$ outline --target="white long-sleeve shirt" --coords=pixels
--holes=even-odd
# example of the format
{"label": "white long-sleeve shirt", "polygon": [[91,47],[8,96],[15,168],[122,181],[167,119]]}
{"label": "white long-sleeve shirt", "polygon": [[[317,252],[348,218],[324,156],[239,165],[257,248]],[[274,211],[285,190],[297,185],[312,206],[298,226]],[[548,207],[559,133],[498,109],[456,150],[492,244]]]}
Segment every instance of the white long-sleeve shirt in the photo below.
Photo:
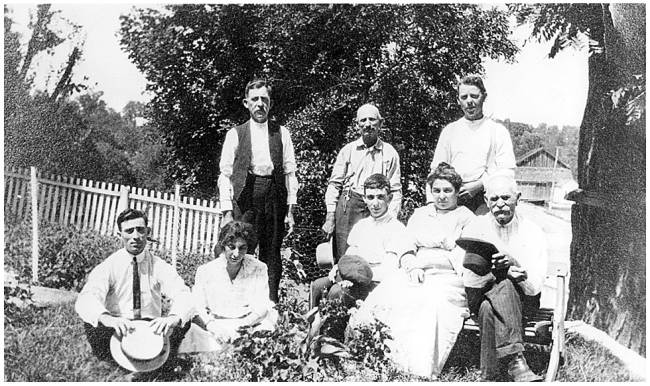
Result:
{"label": "white long-sleeve shirt", "polygon": [[[493,243],[500,252],[509,254],[517,260],[520,266],[526,270],[527,279],[518,283],[526,295],[535,295],[541,292],[544,280],[547,272],[548,260],[548,249],[545,234],[535,223],[516,213],[512,220],[507,224],[503,226],[496,222],[492,214],[488,213],[482,216],[478,216],[463,229],[462,236],[481,239]],[[468,270],[464,270],[463,280],[465,287],[479,288],[496,279],[492,272],[482,277]]]}
{"label": "white long-sleeve shirt", "polygon": [[[104,313],[129,319],[133,319],[133,256],[124,249],[120,249],[111,255],[91,271],[85,284],[75,303],[75,309],[83,321],[97,327],[99,316]],[[141,318],[156,318],[161,316],[163,294],[171,300],[172,304],[169,314],[180,316],[183,324],[191,318],[193,311],[190,291],[182,279],[169,264],[146,250],[136,257],[140,278],[141,300]]]}
{"label": "white long-sleeve shirt", "polygon": [[262,262],[249,255],[245,256],[240,269],[235,278],[231,280],[226,269],[227,262],[224,256],[220,255],[219,257],[199,267],[196,272],[195,283],[192,292],[197,315],[206,323],[215,318],[231,318],[250,312],[255,320],[259,320],[267,315],[273,305],[269,298],[269,292],[267,266]]}
{"label": "white long-sleeve shirt", "polygon": [[401,222],[394,218],[390,212],[388,212],[379,218],[368,217],[360,220],[355,224],[349,234],[347,241],[349,246],[346,252],[347,255],[356,255],[365,259],[370,265],[373,272],[373,281],[380,281],[397,270],[399,265],[399,259],[407,252],[414,252],[413,244],[408,234],[405,226]]}
{"label": "white long-sleeve shirt", "polygon": [[[220,196],[220,207],[222,211],[232,210],[233,190],[231,179],[235,157],[239,144],[238,131],[234,128],[227,132],[224,142],[219,166],[221,172],[218,178],[218,184]],[[253,174],[264,176],[271,175],[274,167],[271,159],[268,136],[268,122],[260,124],[251,119],[249,123],[251,144],[251,170]],[[287,204],[296,204],[299,185],[296,176],[296,164],[293,144],[289,131],[281,125],[280,129],[283,148],[283,167],[285,175],[285,183],[287,190]]]}
{"label": "white long-sleeve shirt", "polygon": [[[442,131],[438,141],[430,168],[433,172],[440,162],[446,162],[455,168],[465,182],[481,180],[485,187],[490,176],[497,174],[509,175],[514,178],[514,170],[516,163],[510,134],[504,126],[486,117],[475,121],[470,121],[464,117],[447,125]],[[488,165],[491,142],[493,154]]]}

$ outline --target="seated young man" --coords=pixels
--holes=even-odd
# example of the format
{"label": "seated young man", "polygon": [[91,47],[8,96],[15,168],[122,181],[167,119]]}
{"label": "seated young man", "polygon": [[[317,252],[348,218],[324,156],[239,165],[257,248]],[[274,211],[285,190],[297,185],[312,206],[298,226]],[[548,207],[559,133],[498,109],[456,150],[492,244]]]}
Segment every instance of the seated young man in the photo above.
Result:
{"label": "seated young man", "polygon": [[[331,270],[328,276],[314,280],[311,285],[310,300],[310,308],[317,307],[323,295],[326,292],[328,299],[340,299],[349,307],[354,306],[357,300],[363,300],[374,287],[384,278],[398,270],[399,260],[404,254],[412,252],[405,226],[395,218],[388,209],[392,198],[390,191],[390,182],[383,174],[373,174],[367,178],[364,184],[364,201],[370,211],[370,216],[358,221],[353,227],[348,237],[348,248],[345,254],[346,260],[342,258]],[[367,280],[345,280],[346,273],[340,272],[339,267],[343,263],[353,276],[363,276]],[[370,269],[370,279],[366,273],[368,265]]]}
{"label": "seated young man", "polygon": [[[103,360],[110,358],[110,339],[114,332],[120,337],[126,335],[132,327],[131,321],[135,319],[151,320],[150,325],[156,334],[169,334],[171,354],[175,354],[180,343],[189,326],[189,321],[193,313],[192,299],[189,289],[181,278],[171,266],[145,249],[149,232],[147,216],[143,211],[127,209],[117,217],[117,224],[123,248],[112,254],[90,272],[87,282],[76,300],[75,309],[83,321],[86,334],[94,355]],[[162,316],[162,294],[171,300],[172,304],[168,316]]]}
{"label": "seated young man", "polygon": [[540,295],[547,268],[547,247],[544,233],[537,225],[515,211],[520,196],[514,179],[508,176],[495,176],[488,180],[485,194],[489,213],[475,218],[463,231],[462,236],[482,239],[495,245],[500,252],[492,256],[492,265],[494,269],[507,269],[507,278],[500,281],[491,273],[480,276],[468,270],[463,278],[466,289],[470,311],[478,315],[481,340],[480,357],[481,372],[483,380],[493,380],[498,376],[498,363],[508,364],[508,373],[515,382],[537,381],[541,378],[530,370],[523,355],[523,333],[522,318],[533,315],[539,309]]}

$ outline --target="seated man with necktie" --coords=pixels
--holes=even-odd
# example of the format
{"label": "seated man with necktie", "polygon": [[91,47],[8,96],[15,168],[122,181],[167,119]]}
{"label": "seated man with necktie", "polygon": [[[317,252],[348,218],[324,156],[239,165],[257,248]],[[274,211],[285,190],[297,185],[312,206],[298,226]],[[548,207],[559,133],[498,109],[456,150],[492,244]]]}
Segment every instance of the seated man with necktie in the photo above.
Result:
{"label": "seated man with necktie", "polygon": [[[150,320],[150,327],[155,333],[169,336],[171,359],[175,356],[178,346],[188,328],[193,310],[190,290],[172,266],[145,249],[149,232],[147,215],[140,210],[126,209],[117,217],[117,224],[123,248],[115,252],[91,271],[85,284],[76,301],[75,310],[84,322],[85,331],[93,353],[101,360],[109,359],[111,355],[109,346],[111,337],[115,332],[120,339],[133,329],[133,320]],[[171,300],[171,307],[167,316],[162,316],[162,295]]]}

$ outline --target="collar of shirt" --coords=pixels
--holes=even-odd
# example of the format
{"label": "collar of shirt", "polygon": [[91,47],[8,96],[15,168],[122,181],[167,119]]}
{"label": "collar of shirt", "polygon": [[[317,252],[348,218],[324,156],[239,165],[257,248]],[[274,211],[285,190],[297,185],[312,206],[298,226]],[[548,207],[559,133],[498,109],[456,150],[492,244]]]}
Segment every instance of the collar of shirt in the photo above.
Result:
{"label": "collar of shirt", "polygon": [[462,118],[466,124],[469,128],[475,129],[481,126],[488,118],[485,114],[483,117],[477,120],[469,120],[464,117]]}
{"label": "collar of shirt", "polygon": [[519,218],[518,214],[515,211],[515,214],[510,222],[504,225],[499,224],[492,215],[492,222],[499,238],[505,243],[508,244],[510,241],[510,237],[518,232]]}
{"label": "collar of shirt", "polygon": [[377,218],[373,218],[373,223],[376,224],[385,224],[389,222],[393,219],[393,217],[390,212],[390,210],[383,215]]}
{"label": "collar of shirt", "polygon": [[268,121],[266,121],[263,123],[259,123],[255,121],[252,119],[250,119],[250,128],[256,130],[268,130]]}
{"label": "collar of shirt", "polygon": [[374,151],[378,151],[382,149],[383,147],[383,143],[380,138],[377,138],[377,139],[376,143],[372,146],[371,147],[367,147],[363,141],[364,140],[360,137],[353,143],[355,143],[355,147],[357,150],[361,150],[366,149],[370,152]]}
{"label": "collar of shirt", "polygon": [[[135,256],[138,263],[139,265],[146,257],[146,250]],[[133,255],[127,252],[126,251],[126,249],[124,249],[126,253],[129,255],[131,261],[133,261]]]}

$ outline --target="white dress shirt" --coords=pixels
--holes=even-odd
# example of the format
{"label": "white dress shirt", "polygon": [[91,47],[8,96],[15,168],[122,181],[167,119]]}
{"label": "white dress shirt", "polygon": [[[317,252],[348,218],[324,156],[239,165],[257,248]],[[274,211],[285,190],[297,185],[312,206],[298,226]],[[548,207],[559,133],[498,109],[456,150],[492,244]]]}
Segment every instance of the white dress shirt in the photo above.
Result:
{"label": "white dress shirt", "polygon": [[413,251],[413,245],[407,233],[406,228],[401,222],[394,218],[390,212],[388,212],[379,218],[368,217],[360,220],[354,225],[348,236],[348,248],[346,252],[347,255],[356,255],[365,259],[371,266],[373,273],[373,281],[380,281],[398,269],[399,260],[406,252]]}
{"label": "white dress shirt", "polygon": [[[482,216],[478,216],[465,227],[462,233],[462,237],[471,237],[481,239],[493,243],[500,252],[509,254],[517,260],[520,266],[526,270],[527,279],[518,283],[526,295],[534,296],[540,293],[547,273],[548,259],[548,251],[546,238],[544,233],[535,223],[516,213],[512,220],[507,224],[503,226],[496,222],[492,214],[488,213]],[[483,287],[495,278],[492,272],[484,276],[479,276],[469,270],[465,270],[463,280],[466,287],[477,288]]]}
{"label": "white dress shirt", "polygon": [[[83,321],[97,327],[99,316],[104,313],[133,320],[133,256],[123,248],[115,252],[91,271],[85,284],[75,303],[75,309]],[[136,256],[140,277],[141,299],[141,318],[156,318],[161,316],[163,293],[172,303],[169,314],[180,316],[183,324],[191,318],[193,311],[190,291],[182,279],[168,263],[146,251]]]}
{"label": "white dress shirt", "polygon": [[[218,182],[220,197],[220,207],[222,211],[232,210],[233,190],[231,179],[235,156],[239,144],[239,140],[236,129],[232,128],[227,133],[224,142],[219,166],[221,173],[218,178]],[[249,119],[251,146],[251,172],[256,175],[265,176],[271,175],[274,169],[270,154],[268,135],[268,121],[261,124]],[[287,190],[287,204],[296,204],[299,185],[295,174],[296,170],[296,164],[293,144],[289,132],[285,127],[281,126],[280,130],[283,147],[283,167],[285,175],[285,183]]]}

